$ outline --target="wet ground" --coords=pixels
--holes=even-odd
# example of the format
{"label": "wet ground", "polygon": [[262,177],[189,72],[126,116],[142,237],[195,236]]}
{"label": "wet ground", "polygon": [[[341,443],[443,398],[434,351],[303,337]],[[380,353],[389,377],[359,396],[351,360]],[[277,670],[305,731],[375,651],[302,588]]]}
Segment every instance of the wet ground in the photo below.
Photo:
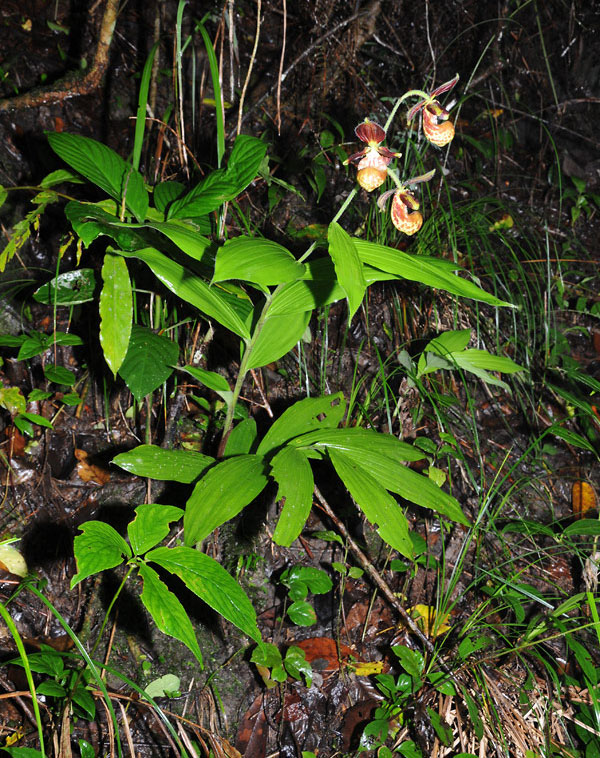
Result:
{"label": "wet ground", "polygon": [[[367,115],[384,121],[394,98],[409,88],[462,76],[456,146],[445,165],[451,200],[457,208],[477,196],[502,200],[515,219],[524,291],[541,293],[530,345],[514,347],[531,357],[532,388],[511,395],[477,385],[446,378],[434,396],[457,439],[460,456],[440,460],[467,515],[475,518],[482,501],[475,484],[486,482],[500,529],[463,555],[460,529],[441,535],[436,520],[408,511],[416,533],[425,541],[430,561],[412,571],[390,571],[388,553],[335,488],[322,484],[324,495],[348,521],[350,532],[407,607],[436,604],[438,560],[452,569],[460,559],[464,568],[449,597],[462,598],[450,622],[457,629],[473,615],[482,596],[469,590],[481,570],[494,574],[499,552],[521,582],[563,600],[583,590],[586,564],[551,537],[516,537],[508,526],[515,521],[541,524],[570,523],[575,516],[574,482],[600,483],[596,455],[549,437],[547,450],[525,455],[533,439],[554,421],[573,412],[565,398],[545,389],[549,349],[578,363],[582,372],[600,380],[600,329],[598,323],[598,210],[590,193],[600,192],[600,145],[596,126],[600,101],[600,7],[593,3],[428,2],[312,0],[295,4],[263,2],[256,57],[252,60],[257,21],[257,4],[189,2],[183,14],[183,39],[204,15],[222,65],[227,135],[235,134],[241,93],[245,89],[242,132],[267,136],[275,177],[293,185],[302,197],[257,180],[239,201],[245,218],[261,232],[300,250],[328,222],[352,185],[323,132],[327,130],[351,152],[354,126]],[[361,732],[381,700],[366,663],[394,671],[393,643],[417,647],[394,610],[364,577],[330,570],[332,563],[357,568],[354,558],[320,533],[335,526],[317,505],[301,539],[288,550],[274,545],[264,524],[273,525],[277,504],[267,501],[237,523],[220,529],[205,548],[239,579],[255,604],[263,637],[282,648],[300,644],[313,667],[313,686],[290,679],[283,687],[268,688],[252,666],[242,639],[205,607],[189,606],[206,663],[205,672],[191,664],[186,649],[154,631],[133,591],[119,603],[97,654],[143,687],[164,674],[178,675],[180,695],[160,701],[174,716],[181,735],[205,755],[284,756],[354,754]],[[168,118],[173,104],[173,39],[178,5],[171,0],[124,3],[103,65],[98,46],[110,2],[3,0],[0,23],[0,185],[33,185],[57,165],[45,143],[44,131],[70,131],[101,139],[126,157],[131,150],[140,73],[153,40],[161,40],[150,100],[152,119]],[[44,594],[88,647],[95,641],[117,576],[68,589],[73,570],[72,541],[79,525],[92,518],[123,526],[139,502],[182,503],[186,492],[130,476],[109,465],[113,456],[146,440],[147,413],[130,414],[130,396],[122,385],[110,389],[94,349],[61,346],[53,360],[75,372],[82,402],[70,407],[57,392],[29,409],[52,419],[54,429],[24,436],[1,411],[2,536],[20,536],[28,567],[45,581]],[[357,418],[410,439],[430,437],[437,446],[439,426],[430,406],[400,378],[389,383],[400,399],[392,430],[383,402],[367,402],[383,356],[443,329],[478,325],[511,341],[515,322],[465,305],[457,325],[453,302],[442,294],[380,285],[370,295],[368,316],[360,315],[346,335],[344,310],[338,305],[312,327],[315,338],[304,356],[313,389],[349,392],[356,377],[364,383]],[[60,209],[52,208],[1,276],[0,334],[52,330],[53,310],[31,301],[31,291],[54,274],[58,251],[67,229]],[[464,707],[427,687],[411,704],[404,731],[426,755],[502,754],[492,734],[471,738]],[[215,164],[215,121],[206,55],[196,32],[194,53],[183,58],[185,142],[204,168]],[[157,397],[150,429],[155,444],[211,451],[218,437],[217,425],[189,395],[199,390],[182,386],[161,405]],[[485,682],[465,679],[468,691],[498,691],[515,725],[504,754],[519,755],[538,748],[537,725],[519,710],[518,688],[526,676],[521,661],[510,656],[505,663],[479,669]],[[174,741],[154,712],[139,705],[132,688],[113,674],[106,679],[127,737],[139,755],[173,755]],[[303,628],[288,621],[281,571],[295,563],[326,568],[334,580],[334,591],[313,598],[318,624]],[[303,395],[295,357],[266,368],[243,393],[259,423],[266,421],[263,392],[275,409]],[[30,595],[22,592],[11,607],[19,631],[31,651],[45,644],[65,652],[73,649],[56,617]],[[36,745],[30,706],[21,672],[8,664],[0,669],[0,735],[11,739],[24,723],[23,745]],[[142,163],[152,184],[159,177],[185,181],[191,169],[172,133],[152,121]],[[110,752],[106,718],[98,699],[97,718],[62,721],[49,702],[42,709],[48,732],[89,740],[98,756]],[[3,348],[0,378],[6,388],[45,389],[41,357],[16,362],[14,349]],[[500,263],[468,242],[468,218],[456,235],[469,267],[487,286]],[[82,308],[71,314],[57,310],[57,330],[73,329],[92,346],[97,317]],[[14,193],[0,211],[4,238],[29,208],[30,191]],[[459,738],[444,747],[426,708],[436,709]],[[361,196],[347,221],[356,233],[369,222],[369,198]],[[564,282],[564,299],[558,308],[555,283],[550,302],[543,297],[545,277]],[[212,355],[233,370],[230,346],[217,343]],[[551,722],[547,738],[566,745],[567,727]],[[0,626],[4,661],[16,653],[11,634]],[[512,616],[495,614],[490,625],[501,639]],[[542,325],[551,309],[560,340],[550,341]],[[226,223],[232,236],[244,228],[240,216],[232,212]],[[599,435],[592,418],[573,428],[579,434]],[[0,586],[4,602],[17,584],[7,573]],[[542,673],[534,672],[541,697],[551,698]],[[64,271],[76,264],[70,250],[60,262]],[[448,240],[442,237],[434,254],[447,255]],[[573,226],[571,209],[579,202],[582,218]],[[538,264],[560,255],[563,261],[546,269]],[[196,334],[182,336],[183,347],[195,346]],[[552,654],[561,658],[565,646],[558,640]],[[575,707],[565,700],[566,720]]]}

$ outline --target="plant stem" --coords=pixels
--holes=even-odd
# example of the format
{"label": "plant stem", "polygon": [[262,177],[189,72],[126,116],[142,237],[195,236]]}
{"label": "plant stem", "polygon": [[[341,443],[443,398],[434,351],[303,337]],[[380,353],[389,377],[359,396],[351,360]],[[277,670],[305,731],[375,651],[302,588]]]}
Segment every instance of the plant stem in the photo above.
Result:
{"label": "plant stem", "polygon": [[245,346],[231,400],[228,407],[219,449],[219,455],[222,455],[226,440],[233,424],[233,419],[235,410],[244,381],[249,370],[248,365],[253,348],[261,332],[268,315],[268,310],[273,299],[283,286],[279,284],[272,293],[265,295],[265,302],[262,311],[253,331],[251,338],[245,342]]}

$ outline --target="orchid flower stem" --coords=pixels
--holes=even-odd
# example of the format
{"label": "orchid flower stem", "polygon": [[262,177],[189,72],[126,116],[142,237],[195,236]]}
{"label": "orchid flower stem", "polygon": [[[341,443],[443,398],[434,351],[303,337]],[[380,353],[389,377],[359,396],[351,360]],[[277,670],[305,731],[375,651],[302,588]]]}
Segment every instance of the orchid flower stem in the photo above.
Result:
{"label": "orchid flower stem", "polygon": [[[337,222],[343,214],[352,201],[356,195],[358,190],[355,186],[348,195],[346,199],[333,218],[331,223]],[[298,260],[299,263],[303,263],[311,254],[315,248],[317,244],[316,242],[313,242],[302,256]]]}
{"label": "orchid flower stem", "polygon": [[419,97],[424,100],[428,100],[430,96],[424,91],[415,89],[407,92],[397,100],[385,124],[384,129],[387,132],[395,116],[400,105],[410,97]]}

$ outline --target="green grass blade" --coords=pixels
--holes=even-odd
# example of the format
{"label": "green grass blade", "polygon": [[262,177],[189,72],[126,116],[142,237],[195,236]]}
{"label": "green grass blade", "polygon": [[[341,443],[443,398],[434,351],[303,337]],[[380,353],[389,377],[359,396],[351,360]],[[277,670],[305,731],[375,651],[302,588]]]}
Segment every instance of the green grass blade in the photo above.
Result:
{"label": "green grass blade", "polygon": [[198,22],[197,27],[201,34],[206,48],[209,62],[214,93],[217,130],[217,165],[220,169],[225,150],[225,139],[222,94],[220,83],[218,64],[212,43],[208,34],[202,22]]}
{"label": "green grass blade", "polygon": [[135,169],[138,170],[141,157],[141,153],[145,128],[146,109],[148,100],[148,94],[153,64],[155,55],[158,48],[159,42],[157,41],[150,51],[143,70],[138,98],[138,106],[136,116],[136,121],[132,162]]}
{"label": "green grass blade", "polygon": [[45,756],[42,722],[37,699],[35,687],[30,666],[23,642],[13,620],[5,606],[4,603],[0,603],[0,614],[9,630],[15,642],[25,673],[32,699],[32,706],[36,720],[41,753]]}

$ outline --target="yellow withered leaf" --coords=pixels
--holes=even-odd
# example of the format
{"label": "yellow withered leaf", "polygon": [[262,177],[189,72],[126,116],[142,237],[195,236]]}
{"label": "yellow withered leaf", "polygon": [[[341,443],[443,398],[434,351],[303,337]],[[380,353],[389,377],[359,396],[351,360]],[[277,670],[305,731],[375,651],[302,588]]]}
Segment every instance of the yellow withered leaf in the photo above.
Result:
{"label": "yellow withered leaf", "polygon": [[377,661],[373,662],[356,662],[348,665],[352,668],[355,675],[360,676],[369,676],[375,674],[379,674],[383,672],[384,665],[384,661]]}
{"label": "yellow withered leaf", "polygon": [[588,511],[595,510],[597,506],[597,502],[595,490],[588,482],[582,481],[575,481],[572,486],[572,508],[575,518],[582,518]]}
{"label": "yellow withered leaf", "polygon": [[410,615],[414,619],[421,630],[427,637],[435,638],[450,630],[451,626],[447,623],[450,617],[449,613],[439,615],[434,607],[422,604],[418,604],[406,610]]}

